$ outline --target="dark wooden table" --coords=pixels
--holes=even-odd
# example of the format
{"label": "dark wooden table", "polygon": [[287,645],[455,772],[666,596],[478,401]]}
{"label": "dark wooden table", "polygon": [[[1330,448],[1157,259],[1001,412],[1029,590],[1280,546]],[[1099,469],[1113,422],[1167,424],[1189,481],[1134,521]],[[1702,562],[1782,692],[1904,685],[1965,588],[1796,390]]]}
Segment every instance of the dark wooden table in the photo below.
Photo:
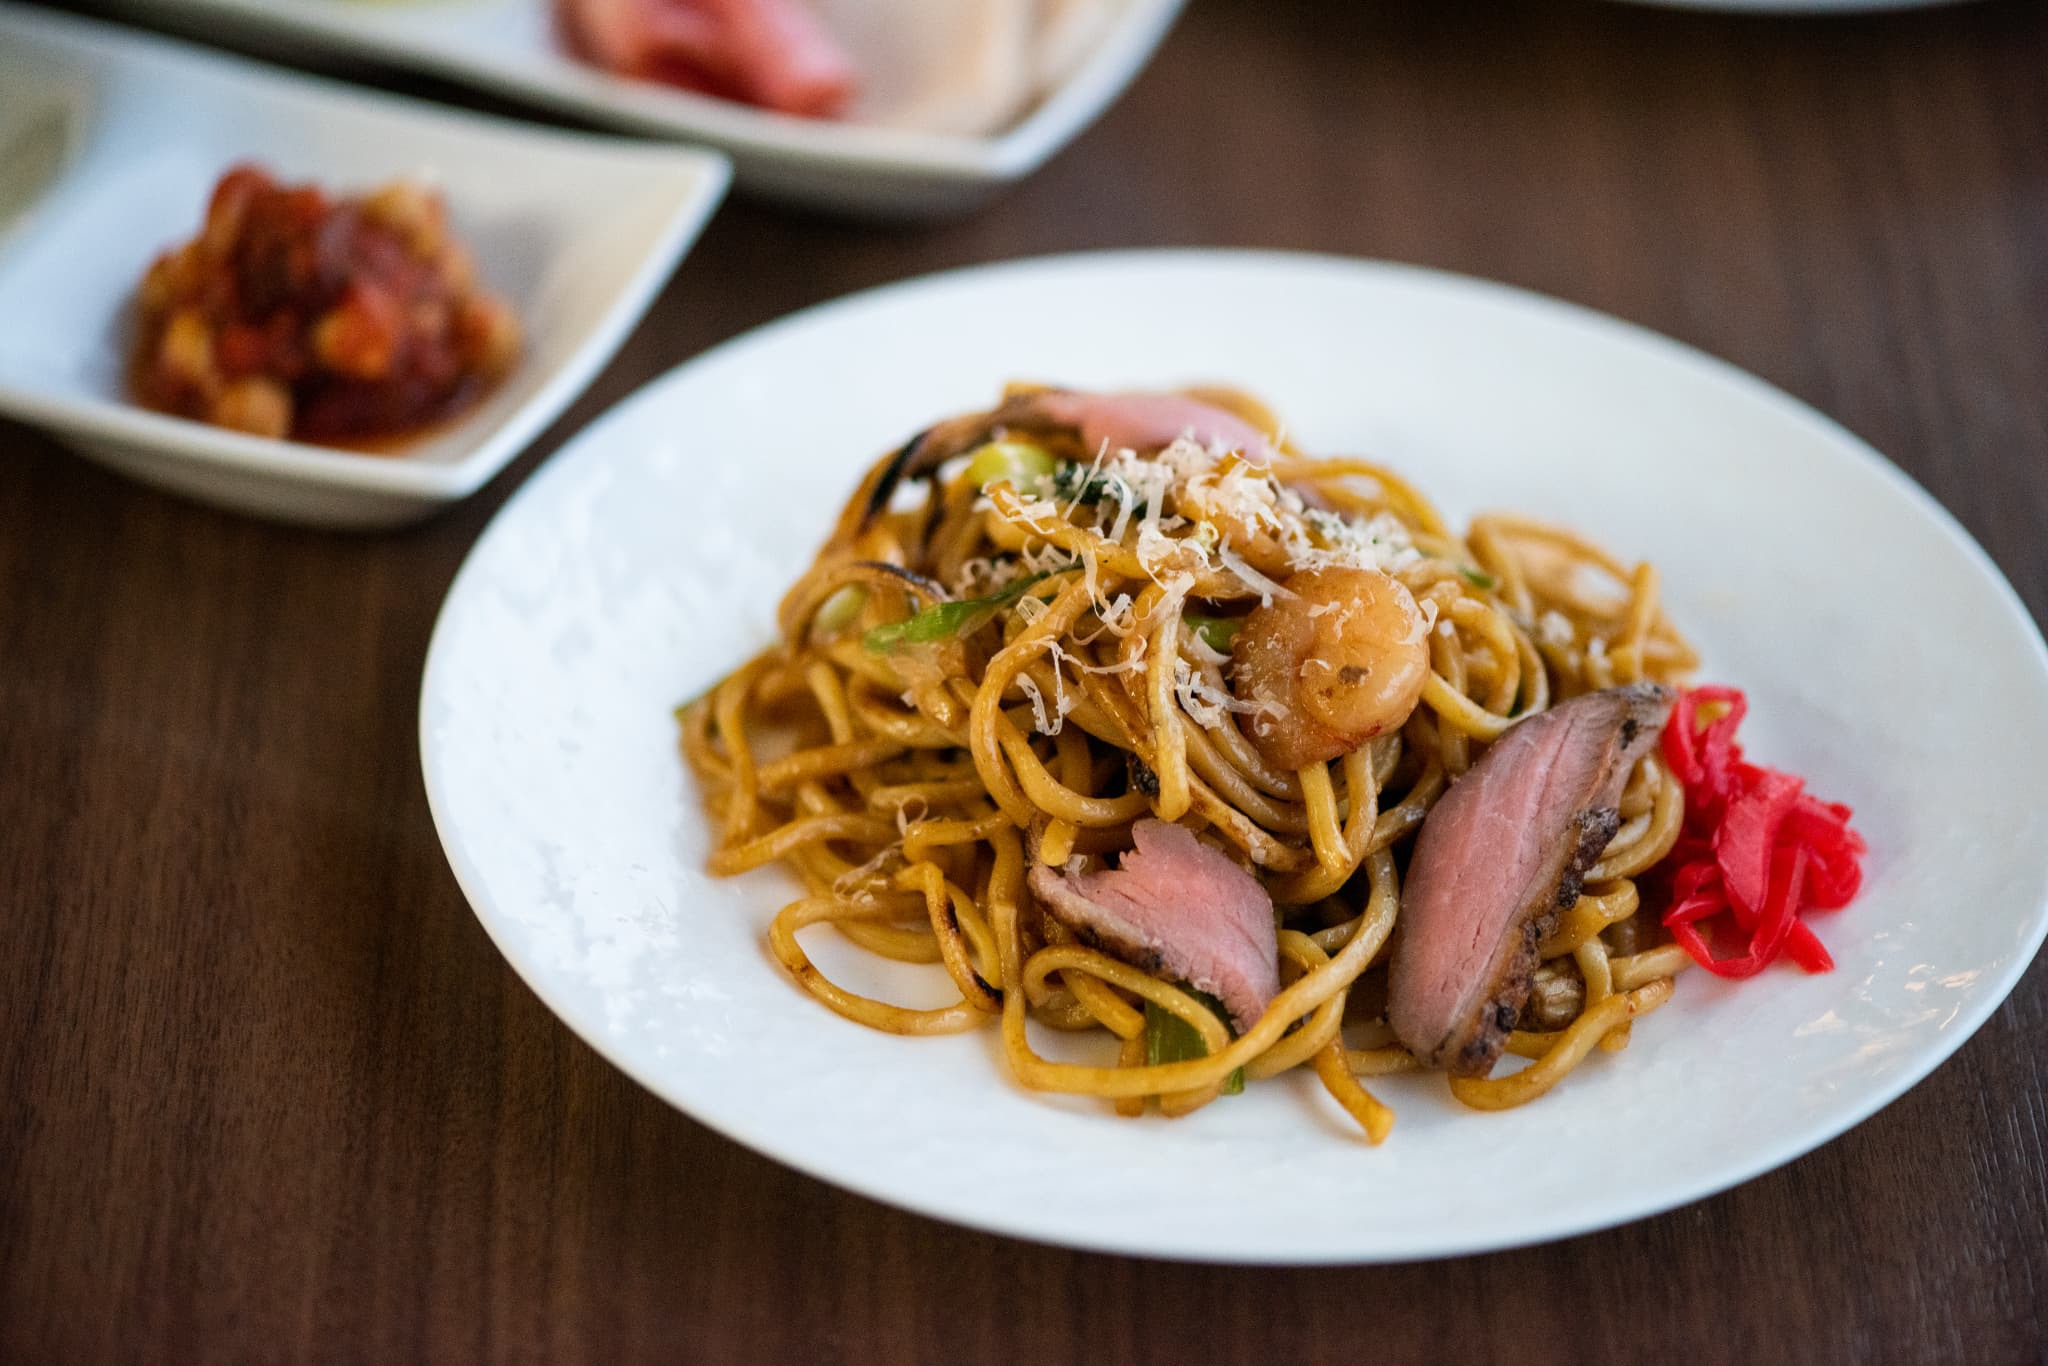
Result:
{"label": "dark wooden table", "polygon": [[639,384],[717,341],[815,300],[935,268],[1076,248],[1153,243],[1293,246],[1421,262],[1520,283],[1620,314],[1716,352],[1822,407],[1892,456],[1964,520],[2042,617],[2048,593],[2048,7],[2026,0],[1831,22],[1712,17],[1561,0],[1198,0],[1148,73],[1104,121],[1024,188],[967,222],[914,229],[851,225],[739,201],[726,208],[617,361],[536,450],[474,500],[419,530],[366,538],[258,524],[134,487],[19,427],[0,430],[0,1361],[533,1359],[947,1362],[1414,1360],[2040,1361],[2048,1347],[2048,971],[2037,966],[1980,1034],[1930,1080],[1840,1141],[1742,1188],[1664,1217],[1546,1247],[1436,1264],[1320,1271],[1186,1267],[1056,1251],[953,1228],[837,1192],[721,1140],[627,1081],[563,1028],[507,969],[468,910],[435,842],[416,760],[415,699],[436,604],[487,517],[559,442]]}

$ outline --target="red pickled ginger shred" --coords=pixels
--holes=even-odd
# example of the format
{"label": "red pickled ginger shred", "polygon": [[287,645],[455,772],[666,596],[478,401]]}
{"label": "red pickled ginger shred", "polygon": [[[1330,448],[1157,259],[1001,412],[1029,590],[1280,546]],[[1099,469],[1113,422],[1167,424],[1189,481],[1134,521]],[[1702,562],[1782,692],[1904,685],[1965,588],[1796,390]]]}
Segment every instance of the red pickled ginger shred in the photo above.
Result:
{"label": "red pickled ginger shred", "polygon": [[[1664,755],[1686,794],[1683,831],[1654,878],[1670,895],[1663,922],[1676,940],[1703,968],[1730,979],[1752,976],[1783,955],[1811,973],[1830,970],[1834,960],[1801,918],[1806,912],[1846,906],[1860,888],[1865,841],[1850,827],[1851,808],[1812,796],[1799,776],[1746,761],[1735,736],[1748,707],[1742,692],[1724,686],[1683,690],[1663,735]],[[1740,951],[1718,958],[1713,950],[1732,946]]]}

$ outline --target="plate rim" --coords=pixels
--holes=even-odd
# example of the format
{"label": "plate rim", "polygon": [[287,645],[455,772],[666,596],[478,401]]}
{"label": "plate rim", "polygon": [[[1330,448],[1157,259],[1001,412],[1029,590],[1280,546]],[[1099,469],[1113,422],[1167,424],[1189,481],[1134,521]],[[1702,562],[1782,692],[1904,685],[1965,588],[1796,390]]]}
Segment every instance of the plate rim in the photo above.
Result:
{"label": "plate rim", "polygon": [[565,1005],[538,964],[528,962],[483,908],[482,877],[451,833],[451,814],[431,746],[432,687],[448,656],[451,607],[480,568],[480,550],[520,503],[599,429],[681,381],[688,371],[842,313],[979,279],[1069,268],[1216,265],[1356,272],[1419,281],[1442,290],[1480,295],[1628,339],[1674,361],[1740,387],[1906,498],[1960,552],[2025,642],[2038,680],[2048,686],[2048,641],[2004,573],[1960,521],[1912,477],[1840,422],[1772,383],[1699,347],[1612,314],[1535,290],[1436,267],[1323,252],[1228,248],[1132,248],[1039,255],[927,273],[873,286],[798,310],[722,341],[651,379],[601,413],[507,498],[471,545],[437,612],[422,671],[418,719],[423,781],[437,837],[464,899],[507,964],[565,1028],[655,1098],[721,1136],[804,1175],[855,1195],[960,1227],[1068,1250],[1192,1264],[1252,1266],[1336,1266],[1421,1262],[1544,1245],[1656,1217],[1710,1198],[1816,1152],[1883,1110],[1951,1059],[2003,1005],[2048,942],[2048,899],[2029,909],[2030,928],[2007,964],[1982,994],[1905,1069],[1808,1133],[1767,1145],[1758,1156],[1537,1231],[1508,1230],[1479,1237],[1410,1238],[1403,1246],[1372,1250],[1322,1248],[1279,1255],[1248,1255],[1201,1248],[1167,1249],[1140,1236],[1049,1231],[1002,1214],[962,1210],[914,1191],[887,1188],[836,1168],[780,1135],[741,1134],[728,1120],[679,1103],[642,1069],[624,1060],[606,1031]]}
{"label": "plate rim", "polygon": [[1137,77],[1177,19],[1187,0],[1129,0],[1095,51],[1008,127],[986,135],[940,133],[802,118],[619,76],[565,58],[561,68],[539,79],[443,50],[409,45],[400,35],[380,31],[375,17],[268,6],[261,0],[114,0],[126,13],[182,14],[185,18],[227,20],[324,48],[329,54],[368,57],[397,68],[423,72],[555,111],[673,138],[701,139],[744,157],[777,164],[920,174],[960,180],[1010,180],[1031,173]]}

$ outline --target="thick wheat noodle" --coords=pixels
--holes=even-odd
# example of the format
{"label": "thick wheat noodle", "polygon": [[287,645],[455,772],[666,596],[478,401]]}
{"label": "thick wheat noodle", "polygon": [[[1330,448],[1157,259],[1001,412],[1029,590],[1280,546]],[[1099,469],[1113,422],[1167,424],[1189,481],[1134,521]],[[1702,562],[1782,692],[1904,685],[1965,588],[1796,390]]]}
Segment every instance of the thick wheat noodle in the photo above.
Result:
{"label": "thick wheat noodle", "polygon": [[1532,600],[1519,557],[1493,527],[1483,521],[1476,521],[1468,531],[1467,541],[1473,550],[1478,564],[1498,581],[1500,597],[1509,608],[1526,619],[1534,619]]}
{"label": "thick wheat noodle", "polygon": [[1078,971],[1062,974],[1062,980],[1077,1002],[1105,1027],[1121,1038],[1143,1040],[1145,1026],[1143,1013],[1122,1000],[1110,986],[1086,972]]}
{"label": "thick wheat noodle", "polygon": [[712,732],[715,723],[714,710],[700,699],[677,709],[676,713],[681,739],[682,754],[709,797],[721,794],[729,789],[733,781],[731,766],[716,749]]}
{"label": "thick wheat noodle", "polygon": [[757,773],[751,742],[744,723],[743,710],[752,682],[771,664],[764,656],[743,666],[717,688],[713,702],[716,735],[726,752],[729,783],[721,843],[727,847],[748,837],[757,816]]}
{"label": "thick wheat noodle", "polygon": [[[921,891],[927,904],[932,931],[938,943],[943,963],[968,1005],[992,1015],[1001,1009],[1001,988],[993,986],[973,960],[976,955],[999,979],[998,954],[992,937],[968,894],[949,883],[937,863],[917,862],[897,873],[897,887]],[[969,953],[972,939],[977,953]]]}
{"label": "thick wheat noodle", "polygon": [[854,993],[834,984],[813,965],[796,940],[796,931],[807,925],[835,918],[839,905],[833,898],[811,897],[790,903],[770,922],[769,946],[783,966],[815,997],[841,1015],[874,1028],[897,1034],[930,1034],[955,1033],[978,1027],[987,1015],[963,1001],[955,1005],[933,1010],[919,1010],[896,1006]]}
{"label": "thick wheat noodle", "polygon": [[760,766],[756,775],[757,791],[772,793],[802,781],[864,770],[902,754],[908,747],[893,740],[864,740],[805,749]]}
{"label": "thick wheat noodle", "polygon": [[870,804],[880,809],[893,812],[918,802],[927,810],[951,804],[978,801],[986,792],[978,778],[963,778],[880,785],[868,793]]}
{"label": "thick wheat noodle", "polygon": [[1657,779],[1648,820],[1639,836],[1626,842],[1617,836],[1585,876],[1586,882],[1604,882],[1633,877],[1647,870],[1665,857],[1676,843],[1682,827],[1684,814],[1682,789],[1660,754],[1652,757],[1649,764]]}
{"label": "thick wheat noodle", "polygon": [[1513,625],[1502,612],[1483,601],[1460,595],[1451,605],[1447,617],[1457,626],[1471,630],[1480,638],[1495,661],[1494,681],[1483,707],[1488,713],[1504,715],[1513,707],[1519,688],[1522,658]]}
{"label": "thick wheat noodle", "polygon": [[1002,696],[1028,659],[1045,652],[1091,605],[1084,582],[1076,580],[1065,587],[1044,613],[991,659],[973,699],[969,727],[970,748],[984,780],[1000,774],[990,794],[1019,827],[1028,826],[1037,810],[1005,765],[998,726],[1003,723]]}
{"label": "thick wheat noodle", "polygon": [[[1346,1047],[1344,1018],[1361,975],[1380,972],[1399,911],[1399,854],[1451,780],[1518,719],[1585,690],[1645,677],[1668,681],[1696,658],[1664,614],[1655,568],[1626,564],[1573,533],[1515,516],[1480,516],[1461,539],[1403,477],[1365,460],[1310,461],[1283,445],[1269,476],[1313,493],[1309,504],[1393,525],[1416,549],[1389,571],[1436,615],[1419,706],[1391,733],[1328,762],[1281,770],[1255,744],[1227,675],[1185,613],[1241,615],[1298,564],[1279,523],[1217,496],[1226,481],[1270,477],[1234,455],[1214,463],[1210,485],[1188,484],[1180,520],[1154,524],[1102,494],[1028,498],[1006,479],[978,490],[946,466],[919,508],[889,497],[892,473],[879,463],[844,510],[832,539],[777,609],[784,637],[678,712],[681,750],[710,802],[717,836],[710,868],[724,876],[780,861],[811,889],[776,915],[767,936],[775,959],[828,1008],[873,1027],[903,1034],[958,1032],[997,1018],[1004,1063],[1023,1086],[1100,1096],[1120,1114],[1184,1114],[1211,1102],[1240,1067],[1254,1083],[1305,1065],[1376,1143],[1392,1116],[1355,1078],[1417,1069],[1419,1063],[1375,1024],[1372,1047]],[[1078,941],[1026,888],[1032,860],[1057,868],[1130,848],[1132,823],[1146,816],[1179,821],[1256,869],[1277,905],[1285,987],[1239,1038],[1190,990]],[[1452,1094],[1481,1109],[1520,1103],[1545,1091],[1595,1049],[1620,1046],[1634,1017],[1660,1005],[1689,958],[1673,944],[1616,956],[1608,944],[1658,944],[1655,928],[1602,937],[1643,912],[1634,879],[1667,855],[1684,822],[1682,789],[1655,757],[1628,784],[1620,829],[1539,951],[1581,1004],[1562,1031],[1513,1033],[1510,1051],[1541,1054],[1520,1072],[1452,1082]],[[959,1003],[927,1011],[893,1004],[833,984],[804,954],[797,932],[822,924],[882,959],[940,965],[960,994]],[[879,650],[868,633],[923,610],[1048,571],[925,650]],[[1117,1040],[1115,1067],[1040,1057],[1024,1033],[1026,1018],[1058,1031],[1101,1032]],[[1147,1003],[1186,1023],[1209,1051],[1199,1060],[1147,1063]],[[1204,393],[1267,430],[1272,415],[1246,395]],[[1092,461],[1075,437],[1051,434],[1053,458]],[[1250,567],[1241,573],[1211,554],[1220,535]]]}
{"label": "thick wheat noodle", "polygon": [[862,649],[858,641],[836,640],[818,646],[819,653],[833,664],[845,670],[850,679],[894,695],[903,692],[903,681],[884,657]]}
{"label": "thick wheat noodle", "polygon": [[[1058,973],[1059,987],[1053,987],[1048,979],[1026,980],[1025,987],[1027,998],[1041,1017],[1048,1004],[1060,998],[1062,993],[1071,998],[1076,1015],[1085,1017],[1085,1023],[1101,1025],[1122,1038],[1143,1037],[1144,1017],[1141,1011],[1123,1000],[1113,988],[1081,969]],[[1056,920],[1047,920],[1046,925],[1048,944],[1063,945],[1078,943],[1072,933]]]}
{"label": "thick wheat noodle", "polygon": [[[1377,790],[1369,748],[1348,753],[1342,760],[1349,808],[1339,827],[1335,796],[1324,767],[1324,778],[1316,791],[1308,793],[1312,828],[1317,822],[1332,828],[1332,860],[1326,863],[1319,855],[1317,865],[1275,882],[1273,889],[1275,896],[1295,904],[1309,904],[1333,895],[1348,882],[1372,849],[1378,830]],[[1307,770],[1303,770],[1304,788],[1308,790]]]}
{"label": "thick wheat noodle", "polygon": [[1346,876],[1355,868],[1355,861],[1348,858],[1332,780],[1327,763],[1316,763],[1300,770],[1297,776],[1302,788],[1312,844],[1317,864],[1324,871]]}
{"label": "thick wheat noodle", "polygon": [[1108,1097],[1156,1094],[1217,1084],[1276,1042],[1291,1022],[1350,986],[1391,930],[1398,900],[1396,875],[1390,854],[1380,853],[1367,866],[1372,892],[1348,942],[1329,962],[1284,988],[1249,1031],[1204,1059],[1127,1069],[1105,1068],[1048,1061],[1032,1051],[1024,1033],[1024,1009],[1021,995],[1006,996],[1003,1018],[1004,1047],[1019,1082],[1034,1089],[1083,1092]]}
{"label": "thick wheat noodle", "polygon": [[1218,796],[1264,829],[1279,835],[1303,835],[1308,833],[1309,819],[1299,801],[1278,800],[1254,785],[1248,774],[1225,756],[1217,752],[1209,732],[1190,727],[1184,731],[1188,767],[1214,790]]}
{"label": "thick wheat noodle", "polygon": [[1356,1078],[1340,1040],[1333,1038],[1314,1053],[1313,1064],[1317,1075],[1327,1090],[1363,1128],[1370,1143],[1376,1146],[1386,1139],[1394,1123],[1394,1112],[1370,1093]]}
{"label": "thick wheat noodle", "polygon": [[[900,962],[941,963],[941,949],[930,928],[923,894],[888,891],[866,891],[855,901],[833,891],[818,892],[820,898],[844,909],[843,914],[827,915],[821,923],[829,923],[837,932],[867,950]],[[883,918],[905,920],[916,917],[916,926],[880,923]]]}
{"label": "thick wheat noodle", "polygon": [[[1158,784],[1156,814],[1162,820],[1178,820],[1190,807],[1186,728],[1175,695],[1175,666],[1180,656],[1180,621],[1177,613],[1158,612],[1159,622],[1149,639],[1150,656],[1146,672],[1147,700],[1153,712],[1153,755],[1151,762]],[[1140,603],[1148,602],[1156,611],[1160,600],[1151,589]]]}
{"label": "thick wheat noodle", "polygon": [[1588,877],[1585,882],[1585,889],[1574,905],[1561,915],[1556,926],[1539,946],[1539,956],[1546,959],[1573,952],[1581,944],[1597,936],[1602,930],[1635,914],[1639,904],[1639,895],[1633,883],[1625,881],[1603,885],[1602,881]]}
{"label": "thick wheat noodle", "polygon": [[1614,663],[1617,683],[1637,682],[1642,676],[1642,651],[1656,620],[1659,594],[1659,579],[1653,564],[1642,562],[1629,577],[1631,594],[1625,629],[1619,642],[1607,652]]}
{"label": "thick wheat noodle", "polygon": [[806,844],[839,841],[870,843],[890,841],[897,831],[893,822],[859,812],[798,818],[741,845],[719,850],[710,859],[711,872],[719,876],[730,876],[759,867],[785,857],[796,848]]}
{"label": "thick wheat noodle", "polygon": [[1612,994],[1609,956],[1602,941],[1595,937],[1581,942],[1572,952],[1572,956],[1583,977],[1586,1007],[1595,1006]]}
{"label": "thick wheat noodle", "polygon": [[1284,840],[1277,839],[1224,800],[1199,777],[1191,777],[1190,784],[1193,811],[1239,847],[1259,866],[1274,872],[1294,872],[1311,865],[1314,860],[1313,852]]}
{"label": "thick wheat noodle", "polygon": [[[1298,1066],[1330,1042],[1339,1038],[1348,993],[1340,992],[1319,1006],[1308,1018],[1266,1052],[1245,1067],[1247,1078],[1258,1080]],[[1298,931],[1281,930],[1278,937],[1278,948],[1283,959],[1294,963],[1305,972],[1327,965],[1329,957],[1313,940]]]}
{"label": "thick wheat noodle", "polygon": [[[1083,1004],[1092,1006],[1090,996],[1082,994],[1080,983],[1095,977],[1097,989],[1106,995],[1109,984],[1138,995],[1195,1028],[1212,1054],[1224,1047],[1229,1037],[1212,1011],[1185,992],[1092,949],[1072,944],[1047,946],[1026,962],[1025,973],[1027,988],[1042,989],[1046,975],[1057,970]],[[1220,1095],[1223,1080],[1159,1094],[1162,1113],[1176,1117],[1190,1113]]]}
{"label": "thick wheat noodle", "polygon": [[1150,811],[1150,799],[1142,792],[1131,791],[1113,798],[1095,798],[1075,791],[1054,777],[1033,750],[1030,741],[1006,716],[998,716],[994,723],[1001,750],[1010,760],[1020,788],[1039,810],[1078,826],[1107,826],[1127,823]]}
{"label": "thick wheat noodle", "polygon": [[1660,978],[1634,990],[1611,996],[1583,1013],[1561,1033],[1539,1059],[1526,1068],[1502,1076],[1479,1078],[1454,1076],[1449,1080],[1453,1095],[1472,1108],[1492,1110],[1512,1108],[1544,1094],[1583,1060],[1608,1031],[1623,1023],[1660,1007],[1670,998],[1673,984],[1670,978]]}
{"label": "thick wheat noodle", "polygon": [[[1146,1043],[1142,1031],[1122,1039],[1119,1049],[1118,1062],[1119,1067],[1134,1068],[1144,1064],[1147,1057]],[[1147,1099],[1143,1096],[1117,1097],[1112,1102],[1113,1111],[1124,1118],[1134,1118],[1144,1114]]]}
{"label": "thick wheat noodle", "polygon": [[1028,991],[1042,989],[1050,974],[1057,972],[1067,975],[1080,972],[1140,997],[1168,1011],[1197,1031],[1213,1053],[1221,1052],[1230,1040],[1224,1025],[1209,1008],[1188,993],[1094,949],[1078,944],[1059,944],[1040,949],[1025,962],[1022,976]]}
{"label": "thick wheat noodle", "polygon": [[1233,718],[1225,717],[1216,725],[1202,728],[1201,732],[1248,784],[1276,799],[1296,803],[1300,801],[1299,784],[1292,772],[1276,769],[1258,753]]}
{"label": "thick wheat noodle", "polygon": [[1434,710],[1444,723],[1455,729],[1461,738],[1490,741],[1499,737],[1512,723],[1512,718],[1488,711],[1460,692],[1438,672],[1432,670],[1423,684],[1423,701]]}
{"label": "thick wheat noodle", "polygon": [[856,742],[853,720],[846,700],[846,687],[838,671],[826,660],[813,658],[804,671],[804,677],[825,721],[834,745]]}
{"label": "thick wheat noodle", "polygon": [[830,918],[829,922],[836,931],[866,950],[900,962],[934,964],[943,962],[943,954],[937,939],[926,926],[908,927],[873,924],[850,918]]}
{"label": "thick wheat noodle", "polygon": [[[1591,1007],[1614,994],[1611,967],[1611,955],[1604,941],[1596,937],[1578,945],[1573,955],[1585,985],[1585,1007]],[[1632,1024],[1626,1020],[1602,1036],[1597,1047],[1606,1052],[1619,1052],[1627,1046],[1631,1036]]]}
{"label": "thick wheat noodle", "polygon": [[1633,990],[1659,979],[1672,977],[1692,965],[1693,961],[1683,948],[1673,943],[1633,955],[1610,960],[1610,975],[1616,989],[1626,991]]}
{"label": "thick wheat noodle", "polygon": [[1389,502],[1408,515],[1413,524],[1425,534],[1451,540],[1448,529],[1432,504],[1402,476],[1377,463],[1351,458],[1282,461],[1279,466],[1281,476],[1321,481],[1363,476],[1377,482],[1382,490],[1393,495]]}
{"label": "thick wheat noodle", "polygon": [[878,698],[864,680],[861,685],[847,689],[849,710],[860,724],[900,746],[917,749],[941,749],[959,745],[964,737],[939,724],[922,712],[903,710],[894,699]]}
{"label": "thick wheat noodle", "polygon": [[1079,726],[1084,732],[1119,748],[1128,748],[1132,722],[1139,718],[1117,708],[1104,687],[1090,687],[1096,676],[1040,656],[1024,662],[1006,713],[1037,719],[1022,681],[1027,676],[1040,692],[1040,697],[1049,708],[1063,696],[1065,713],[1062,731],[1069,724]]}

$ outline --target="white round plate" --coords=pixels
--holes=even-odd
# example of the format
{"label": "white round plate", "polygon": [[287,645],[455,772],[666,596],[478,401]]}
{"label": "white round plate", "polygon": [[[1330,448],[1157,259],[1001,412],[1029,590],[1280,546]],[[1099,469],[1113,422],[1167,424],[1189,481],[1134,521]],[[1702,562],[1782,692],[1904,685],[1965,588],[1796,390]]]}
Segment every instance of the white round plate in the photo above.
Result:
{"label": "white round plate", "polygon": [[[1361,1262],[1465,1253],[1563,1236],[1672,1208],[1788,1162],[1874,1112],[1946,1059],[2010,991],[2048,928],[2048,825],[2037,777],[2048,748],[2048,654],[2026,613],[1984,554],[1933,500],[1852,436],[1764,383],[1676,343],[1580,309],[1490,284],[1407,268],[1327,258],[1204,252],[1061,257],[939,276],[862,294],[762,328],[682,366],[596,422],[506,504],[451,587],[427,661],[420,717],[426,789],[451,865],[479,917],[517,971],[566,1023],[627,1073],[704,1124],[793,1167],[875,1198],[967,1225],[1080,1248],[1223,1262]],[[1027,1093],[1006,1077],[992,1031],[938,1039],[897,1038],[842,1021],[775,967],[761,936],[794,884],[773,869],[728,882],[707,876],[708,826],[677,757],[671,710],[772,638],[772,608],[869,462],[936,417],[987,405],[1011,376],[1109,388],[1229,380],[1269,397],[1307,450],[1374,453],[1408,474],[1455,519],[1496,506],[1572,523],[1627,558],[1655,558],[1676,620],[1703,646],[1708,676],[1749,690],[1748,748],[1854,808],[1872,849],[1862,898],[1818,926],[1840,966],[1817,977],[1786,967],[1737,985],[1694,971],[1622,1054],[1598,1054],[1539,1104],[1497,1115],[1462,1109],[1435,1075],[1376,1082],[1399,1116],[1389,1141],[1371,1149],[1306,1075],[1259,1083],[1184,1120],[1115,1118],[1101,1103]],[[809,938],[828,970],[934,1005],[946,996],[933,968],[875,971],[820,930]]]}

